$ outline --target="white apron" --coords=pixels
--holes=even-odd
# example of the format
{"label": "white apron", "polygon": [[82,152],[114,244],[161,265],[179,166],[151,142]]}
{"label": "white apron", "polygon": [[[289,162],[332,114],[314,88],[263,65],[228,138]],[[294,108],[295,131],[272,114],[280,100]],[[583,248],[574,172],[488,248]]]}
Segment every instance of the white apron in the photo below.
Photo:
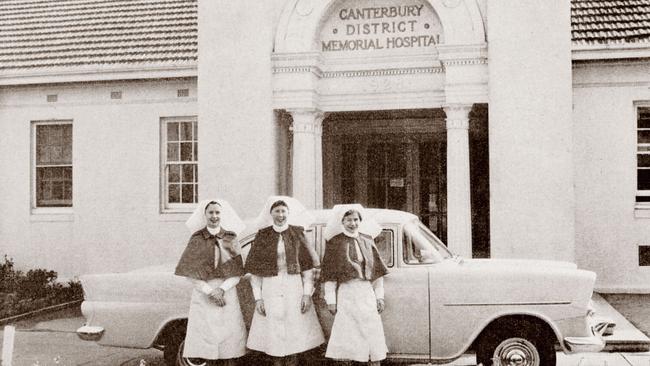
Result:
{"label": "white apron", "polygon": [[[184,347],[183,357],[193,357],[211,360],[237,358],[243,356],[246,352],[246,330],[238,299],[236,286],[225,292],[226,305],[222,307],[217,306],[207,295],[197,289],[193,291],[189,310],[187,330]],[[207,282],[214,289],[223,283],[223,279],[214,279]]]}
{"label": "white apron", "polygon": [[325,339],[313,304],[305,314],[301,313],[301,301],[303,294],[302,278],[300,274],[288,274],[283,249],[284,245],[279,245],[278,262],[278,275],[271,277],[262,277],[262,297],[267,316],[262,316],[256,311],[254,313],[247,345],[250,349],[260,351],[275,357],[282,357],[310,350],[324,343]]}
{"label": "white apron", "polygon": [[386,358],[387,350],[381,317],[378,312],[374,290],[370,281],[355,279],[339,284],[337,296],[337,309],[325,357],[342,360],[350,360],[359,362],[380,361]]}

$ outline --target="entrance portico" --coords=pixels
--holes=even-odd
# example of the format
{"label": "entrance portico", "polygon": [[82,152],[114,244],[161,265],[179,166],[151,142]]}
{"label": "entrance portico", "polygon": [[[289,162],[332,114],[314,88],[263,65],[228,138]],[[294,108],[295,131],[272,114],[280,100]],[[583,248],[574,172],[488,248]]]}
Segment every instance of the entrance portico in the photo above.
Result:
{"label": "entrance portico", "polygon": [[[446,139],[446,204],[448,244],[455,253],[472,257],[470,176],[469,115],[473,105],[487,103],[487,70],[484,26],[476,3],[452,1],[421,1],[399,7],[395,1],[292,1],[281,15],[272,57],[273,67],[273,107],[277,110],[286,110],[292,117],[291,176],[293,195],[310,207],[322,207],[324,195],[326,206],[340,202],[332,193],[332,172],[323,180],[322,127],[333,132],[341,126],[330,123],[325,114],[360,111],[386,111],[433,110],[444,111]],[[395,146],[408,157],[402,161],[408,165],[414,152],[405,152],[395,139],[392,143],[382,145],[388,157],[395,157]],[[423,125],[403,132],[408,134],[427,127]],[[355,178],[368,178],[365,168]],[[426,132],[432,135],[441,131],[432,129]],[[368,203],[381,204],[376,200],[367,199]],[[403,206],[398,208],[414,210],[413,206]],[[410,187],[404,195],[414,195]],[[403,181],[395,180],[394,185],[402,185]],[[401,127],[397,122],[392,129]],[[359,126],[365,129],[373,126]]]}

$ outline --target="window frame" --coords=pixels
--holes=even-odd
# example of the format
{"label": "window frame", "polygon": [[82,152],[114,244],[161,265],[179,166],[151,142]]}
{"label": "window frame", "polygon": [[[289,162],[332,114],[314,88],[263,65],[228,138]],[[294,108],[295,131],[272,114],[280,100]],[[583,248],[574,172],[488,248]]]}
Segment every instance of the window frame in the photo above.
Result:
{"label": "window frame", "polygon": [[[74,180],[74,125],[72,119],[53,119],[49,120],[32,120],[30,124],[31,135],[30,164],[30,188],[31,198],[30,206],[32,214],[72,214],[74,205],[74,191],[75,187]],[[70,167],[72,171],[72,189],[70,206],[38,206],[38,194],[37,169],[42,166],[37,163],[37,132],[38,126],[44,126],[46,125],[70,125],[72,129],[71,146],[71,158],[69,164],[45,165],[52,167]]]}
{"label": "window frame", "polygon": [[[650,127],[642,128],[639,127],[640,118],[642,109],[650,113],[650,103],[639,103],[635,105],[635,160],[635,210],[642,210],[643,212],[650,213],[650,201],[646,202],[639,201],[639,197],[646,197],[650,200],[650,190],[640,190],[638,184],[639,174],[640,170],[650,170],[650,167],[639,167],[639,155],[650,155],[650,143],[645,143],[641,144],[639,141],[639,132],[644,131],[650,132]],[[640,151],[641,146],[647,147],[648,151]],[[639,216],[637,211],[637,217]],[[645,217],[647,215],[641,215]]]}
{"label": "window frame", "polygon": [[[160,117],[160,165],[159,169],[160,193],[160,213],[191,213],[195,209],[199,199],[198,186],[199,188],[198,170],[199,166],[198,153],[195,153],[194,146],[198,144],[198,117],[195,115],[190,115],[186,116]],[[194,174],[195,196],[195,202],[187,203],[170,203],[169,200],[167,168],[168,161],[167,158],[167,146],[168,140],[167,129],[168,123],[178,123],[181,122],[192,122],[195,126],[192,130],[194,143],[192,149],[193,155],[195,154],[196,159],[187,163],[192,163],[196,165],[196,169]],[[179,136],[179,142],[184,141]]]}

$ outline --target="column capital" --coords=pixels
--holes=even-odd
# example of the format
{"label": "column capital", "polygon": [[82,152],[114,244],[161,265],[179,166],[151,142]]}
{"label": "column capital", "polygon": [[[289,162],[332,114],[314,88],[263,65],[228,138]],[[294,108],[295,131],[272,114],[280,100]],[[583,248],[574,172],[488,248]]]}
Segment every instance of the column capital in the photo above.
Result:
{"label": "column capital", "polygon": [[286,111],[292,116],[292,121],[290,129],[294,134],[299,133],[307,133],[321,135],[322,133],[322,122],[325,117],[325,113],[317,109],[310,109],[307,108],[303,109],[290,109]]}
{"label": "column capital", "polygon": [[469,129],[469,114],[472,109],[472,104],[450,104],[443,107],[446,115],[446,129]]}

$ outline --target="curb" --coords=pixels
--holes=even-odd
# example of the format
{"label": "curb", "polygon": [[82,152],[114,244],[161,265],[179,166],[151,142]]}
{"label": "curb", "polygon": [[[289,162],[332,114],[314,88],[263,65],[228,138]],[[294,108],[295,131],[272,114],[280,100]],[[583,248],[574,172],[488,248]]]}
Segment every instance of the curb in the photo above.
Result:
{"label": "curb", "polygon": [[49,313],[68,308],[73,307],[82,303],[83,299],[56,305],[51,306],[21,314],[6,318],[0,319],[0,327],[9,324],[29,318],[33,316]]}

